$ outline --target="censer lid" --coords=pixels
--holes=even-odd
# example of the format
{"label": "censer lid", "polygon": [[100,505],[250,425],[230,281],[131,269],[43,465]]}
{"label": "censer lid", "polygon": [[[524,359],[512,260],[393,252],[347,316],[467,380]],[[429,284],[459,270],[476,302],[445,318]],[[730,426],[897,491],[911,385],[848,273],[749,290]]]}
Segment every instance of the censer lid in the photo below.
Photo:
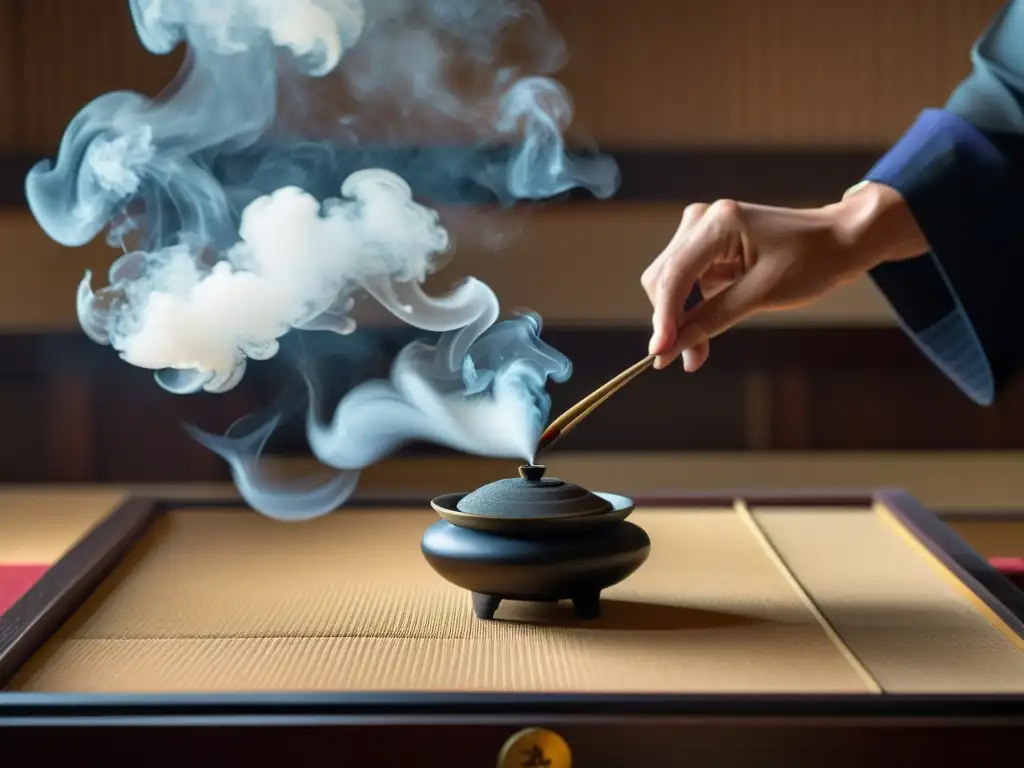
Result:
{"label": "censer lid", "polygon": [[524,465],[519,468],[520,477],[499,480],[484,486],[464,496],[456,505],[457,511],[467,514],[483,516],[516,518],[573,517],[611,512],[614,506],[607,500],[588,491],[580,486],[554,478],[544,478],[546,467],[539,465]]}

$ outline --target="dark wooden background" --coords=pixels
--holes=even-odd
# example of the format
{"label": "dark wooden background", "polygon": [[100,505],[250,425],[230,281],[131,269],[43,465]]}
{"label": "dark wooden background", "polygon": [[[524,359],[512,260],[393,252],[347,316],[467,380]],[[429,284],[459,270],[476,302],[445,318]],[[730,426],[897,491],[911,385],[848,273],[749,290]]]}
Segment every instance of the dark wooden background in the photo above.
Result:
{"label": "dark wooden background", "polygon": [[[559,450],[628,451],[857,450],[991,450],[1024,448],[1024,386],[1014,385],[995,408],[976,408],[940,376],[899,332],[884,328],[741,329],[720,339],[705,370],[695,376],[673,369],[643,376],[621,392],[563,442]],[[158,389],[147,372],[125,366],[111,350],[97,347],[76,334],[16,335],[3,339],[5,365],[0,387],[0,418],[14,441],[5,445],[4,480],[139,482],[220,480],[226,476],[221,462],[185,435],[183,422],[219,431],[241,415],[267,407],[292,381],[282,364],[255,365],[240,388],[226,395],[172,396]],[[567,406],[634,361],[647,338],[636,328],[575,329],[554,327],[544,337],[572,358],[576,372],[569,382],[552,388],[555,410]],[[398,341],[382,333],[373,353],[360,367],[362,374],[383,373]],[[296,430],[287,428],[272,446],[276,453],[299,454],[305,448]]]}
{"label": "dark wooden background", "polygon": [[[614,202],[570,201],[521,219],[527,235],[503,257],[479,268],[506,301],[529,304],[548,318],[545,337],[574,360],[575,377],[552,392],[557,410],[644,354],[646,309],[635,280],[688,201],[726,196],[789,204],[814,204],[834,199],[894,141],[922,107],[939,105],[969,67],[968,48],[1000,2],[993,0],[868,0],[822,3],[811,0],[587,0],[547,0],[544,5],[567,39],[572,57],[563,79],[574,96],[580,124],[621,161],[623,190]],[[223,479],[225,466],[184,434],[182,421],[218,430],[242,413],[270,404],[288,377],[279,363],[259,364],[238,391],[222,396],[175,397],[159,391],[147,373],[122,364],[111,350],[91,344],[75,331],[73,293],[85,265],[102,272],[112,255],[99,245],[68,252],[45,241],[26,212],[21,190],[25,170],[36,157],[53,155],[64,127],[82,105],[102,92],[126,87],[154,94],[172,78],[180,57],[153,57],[142,50],[130,25],[125,0],[0,0],[0,240],[0,481],[167,481]],[[867,289],[838,315],[826,308],[790,325],[757,325],[737,330],[715,344],[707,369],[692,377],[675,370],[644,376],[566,441],[565,450],[991,450],[1024,448],[1024,387],[1012,386],[993,409],[972,406],[922,358]],[[374,359],[359,369],[366,375],[384,367],[398,340],[381,331]],[[301,452],[301,440],[286,434],[275,447],[284,452]]]}

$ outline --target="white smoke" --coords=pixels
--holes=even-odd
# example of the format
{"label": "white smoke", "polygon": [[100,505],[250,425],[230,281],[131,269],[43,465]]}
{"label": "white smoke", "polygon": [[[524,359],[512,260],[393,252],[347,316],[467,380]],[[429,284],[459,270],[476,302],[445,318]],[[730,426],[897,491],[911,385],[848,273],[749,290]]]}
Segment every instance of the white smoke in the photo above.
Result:
{"label": "white smoke", "polygon": [[[530,315],[498,323],[499,300],[488,287],[471,278],[445,297],[429,297],[420,287],[453,245],[436,212],[416,201],[416,191],[464,198],[467,185],[490,190],[498,201],[547,198],[579,185],[605,197],[617,187],[616,168],[605,158],[568,157],[562,135],[571,121],[572,106],[562,86],[544,75],[500,66],[494,36],[518,19],[532,22],[530,39],[542,70],[561,59],[562,48],[534,4],[516,0],[309,0],[132,0],[131,7],[141,41],[157,55],[187,43],[189,58],[174,87],[155,101],[129,91],[105,94],[86,106],[67,128],[56,162],[35,167],[26,181],[29,204],[41,226],[58,243],[81,246],[103,232],[125,251],[109,271],[109,284],[94,292],[89,273],[78,288],[78,312],[82,327],[95,342],[112,345],[129,364],[153,370],[160,385],[175,393],[226,392],[242,381],[248,363],[277,356],[282,338],[295,329],[355,333],[354,299],[367,294],[404,323],[442,336],[437,344],[412,343],[395,359],[390,380],[364,382],[346,395],[328,420],[317,416],[313,378],[306,431],[314,456],[339,472],[326,482],[278,487],[263,474],[258,458],[278,420],[276,415],[248,434],[219,437],[193,430],[197,438],[228,461],[244,498],[265,514],[291,520],[330,512],[353,491],[360,470],[411,441],[427,440],[470,453],[530,459],[549,406],[544,384],[569,378],[570,362],[539,339],[540,319]],[[370,116],[384,102],[452,124],[490,138],[514,139],[514,149],[498,158],[484,144],[461,154],[399,153],[378,167],[368,165],[358,132],[362,114],[338,116],[356,160],[344,169],[333,147],[285,129],[311,78],[330,81],[356,97]],[[450,49],[479,66],[477,88],[467,97],[446,80]]]}
{"label": "white smoke", "polygon": [[329,328],[345,334],[355,331],[355,322],[344,316],[358,288],[379,294],[381,301],[399,316],[408,314],[405,305],[394,302],[387,289],[389,282],[420,283],[432,272],[435,257],[448,247],[448,237],[435,212],[414,203],[409,185],[389,171],[367,170],[350,175],[341,189],[342,198],[321,202],[296,187],[284,187],[249,204],[240,216],[239,241],[209,267],[203,265],[195,249],[187,245],[173,246],[151,254],[132,253],[115,263],[110,280],[130,298],[109,309],[109,299],[92,294],[88,274],[80,287],[78,314],[86,331],[99,343],[110,343],[133,365],[154,370],[175,369],[194,372],[187,380],[177,377],[176,390],[222,392],[234,387],[243,376],[247,359],[266,360],[278,352],[278,340],[292,329]]}

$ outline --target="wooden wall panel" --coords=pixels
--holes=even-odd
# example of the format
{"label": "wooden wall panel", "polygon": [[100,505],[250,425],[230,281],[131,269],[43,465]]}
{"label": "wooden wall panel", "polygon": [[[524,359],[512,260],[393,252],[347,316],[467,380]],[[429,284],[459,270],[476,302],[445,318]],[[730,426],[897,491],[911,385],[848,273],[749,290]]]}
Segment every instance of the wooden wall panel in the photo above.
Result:
{"label": "wooden wall panel", "polygon": [[20,132],[25,152],[53,155],[67,124],[89,101],[106,92],[125,89],[155,95],[171,81],[181,62],[181,52],[158,57],[145,50],[139,41],[131,21],[127,0],[16,0],[21,16],[22,59],[20,68],[22,100]]}
{"label": "wooden wall panel", "polygon": [[[567,38],[572,57],[564,76],[576,102],[580,119],[603,144],[615,146],[756,145],[881,145],[895,138],[922,105],[939,104],[968,67],[968,46],[1000,3],[996,0],[865,0],[826,4],[809,0],[545,0],[551,17]],[[507,306],[531,306],[556,324],[646,323],[647,306],[635,283],[642,268],[665,243],[676,225],[679,204],[613,204],[595,208],[554,208],[529,213],[521,232],[500,255],[464,245],[453,266],[439,276],[440,284],[470,272],[492,283]],[[10,0],[0,4],[0,95],[10,107],[0,112],[0,151],[53,153],[68,120],[90,99],[111,89],[128,88],[154,94],[173,78],[181,56],[155,57],[144,50],[134,34],[125,0]],[[23,212],[0,215],[0,331],[74,327],[73,295],[85,267],[103,272],[113,255],[101,242],[78,250],[61,249],[48,241]],[[863,281],[803,311],[757,318],[765,324],[883,324],[891,322],[889,310],[870,284]]]}
{"label": "wooden wall panel", "polygon": [[[49,437],[42,422],[45,417],[47,401],[36,381],[24,378],[5,377],[0,383],[0,417],[3,421],[5,441],[0,442],[0,482],[15,480],[36,475],[42,467],[55,467],[60,466],[48,461]],[[70,422],[70,435],[65,433],[65,441],[74,434],[73,442],[85,442],[89,437],[78,422]]]}
{"label": "wooden wall panel", "polygon": [[[641,272],[669,240],[678,222],[681,206],[674,204],[649,205],[610,203],[594,209],[589,206],[541,209],[502,221],[510,240],[498,253],[480,247],[475,239],[457,248],[453,261],[433,278],[429,287],[440,294],[465,275],[473,275],[493,286],[506,308],[527,307],[540,313],[547,322],[560,325],[645,325],[649,320],[649,305],[638,283]],[[95,288],[105,285],[105,272],[117,253],[100,240],[80,249],[62,248],[48,239],[27,212],[0,212],[0,333],[77,328],[74,310],[75,292],[85,270],[93,269]],[[812,306],[790,312],[769,314],[752,319],[749,324],[769,326],[786,325],[890,325],[893,321],[888,306],[868,280],[846,286]],[[385,323],[390,319],[379,313],[367,317]]]}
{"label": "wooden wall panel", "polygon": [[86,268],[103,273],[112,261],[113,253],[101,240],[80,249],[65,248],[50,240],[27,211],[0,211],[0,331],[8,332],[32,329],[45,330],[70,327],[77,324],[75,317],[75,290]]}
{"label": "wooden wall panel", "polygon": [[813,0],[676,0],[595,0],[591,2],[549,0],[552,16],[562,23],[573,57],[565,78],[576,98],[580,120],[603,142],[612,145],[880,144],[895,139],[923,106],[941,106],[954,85],[969,71],[969,46],[1001,4],[1000,0],[875,0],[824,2]]}
{"label": "wooden wall panel", "polygon": [[[558,451],[622,452],[803,451],[1018,451],[1024,448],[1024,390],[1020,382],[1008,388],[991,409],[980,408],[968,400],[920,354],[898,328],[884,329],[752,329],[735,331],[716,341],[707,366],[696,374],[685,374],[679,366],[640,377],[566,438]],[[240,387],[224,395],[174,396],[159,389],[147,372],[124,364],[112,350],[93,344],[80,335],[0,335],[0,413],[7,437],[0,445],[0,482],[150,482],[226,480],[226,464],[190,438],[181,425],[191,423],[218,433],[237,417],[271,406],[293,375],[282,358],[251,365]],[[648,338],[643,330],[604,328],[573,329],[548,325],[544,338],[571,358],[575,369],[569,382],[549,387],[557,414],[641,357]],[[394,333],[363,337],[379,353],[362,370],[345,370],[360,379],[382,375],[400,338]],[[271,441],[271,453],[301,455],[307,452],[301,424],[293,421]],[[431,446],[413,446],[405,455],[437,454]]]}
{"label": "wooden wall panel", "polygon": [[[579,124],[607,148],[626,149],[765,147],[882,147],[896,138],[922,107],[941,104],[969,67],[968,48],[1002,0],[543,0],[572,52],[563,79],[575,100]],[[726,336],[715,347],[709,367],[697,377],[654,375],[615,400],[605,418],[581,429],[573,438],[591,449],[659,450],[1006,449],[1024,446],[1024,389],[1015,385],[995,409],[981,411],[959,396],[895,328],[830,331],[824,338],[808,325],[892,325],[890,311],[870,284],[861,281],[802,311],[757,318],[753,325],[804,325],[784,332],[754,329]],[[73,294],[85,268],[102,275],[114,254],[101,243],[68,250],[49,242],[25,211],[0,212],[0,413],[10,437],[0,455],[0,480],[141,481],[224,479],[224,464],[184,436],[181,420],[214,428],[273,399],[258,379],[226,397],[175,398],[157,390],[146,373],[120,363],[111,350],[51,332],[76,328]],[[452,220],[463,247],[434,283],[439,291],[467,273],[493,284],[507,308],[527,306],[543,314],[556,345],[570,353],[579,368],[572,382],[555,393],[560,408],[636,359],[644,347],[648,308],[637,282],[641,270],[672,235],[681,202],[548,207],[506,219],[508,245],[499,254],[471,245],[461,216]],[[54,154],[66,124],[88,101],[105,92],[126,88],[154,95],[173,79],[182,55],[156,57],[143,50],[130,23],[127,0],[5,0],[0,9],[0,154]]]}
{"label": "wooden wall panel", "polygon": [[[565,36],[572,56],[563,78],[576,103],[579,121],[598,141],[610,145],[850,145],[886,143],[897,136],[922,106],[939,105],[969,68],[968,49],[1001,0],[866,0],[835,2],[807,0],[545,0],[549,15]],[[0,117],[0,143],[19,135],[22,150],[53,153],[68,120],[89,100],[106,91],[128,87],[153,95],[171,80],[181,55],[158,57],[144,51],[132,28],[125,0],[8,0],[0,11],[4,34],[20,43],[0,46],[0,97],[15,107]]]}

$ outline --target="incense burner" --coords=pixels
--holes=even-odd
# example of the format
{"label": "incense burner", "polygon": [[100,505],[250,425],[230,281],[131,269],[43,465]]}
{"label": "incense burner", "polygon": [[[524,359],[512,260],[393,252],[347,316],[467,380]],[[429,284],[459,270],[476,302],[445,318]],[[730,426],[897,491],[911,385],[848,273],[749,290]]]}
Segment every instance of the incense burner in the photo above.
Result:
{"label": "incense burner", "polygon": [[598,618],[602,591],[628,577],[648,559],[651,540],[640,527],[626,520],[635,507],[632,500],[621,495],[593,492],[556,478],[545,477],[545,466],[527,465],[519,468],[519,477],[499,480],[469,493],[452,493],[435,498],[430,504],[442,519],[426,529],[420,546],[428,563],[442,578],[471,592],[474,612],[480,619],[491,619],[504,599],[540,602],[571,600],[580,619]]}

